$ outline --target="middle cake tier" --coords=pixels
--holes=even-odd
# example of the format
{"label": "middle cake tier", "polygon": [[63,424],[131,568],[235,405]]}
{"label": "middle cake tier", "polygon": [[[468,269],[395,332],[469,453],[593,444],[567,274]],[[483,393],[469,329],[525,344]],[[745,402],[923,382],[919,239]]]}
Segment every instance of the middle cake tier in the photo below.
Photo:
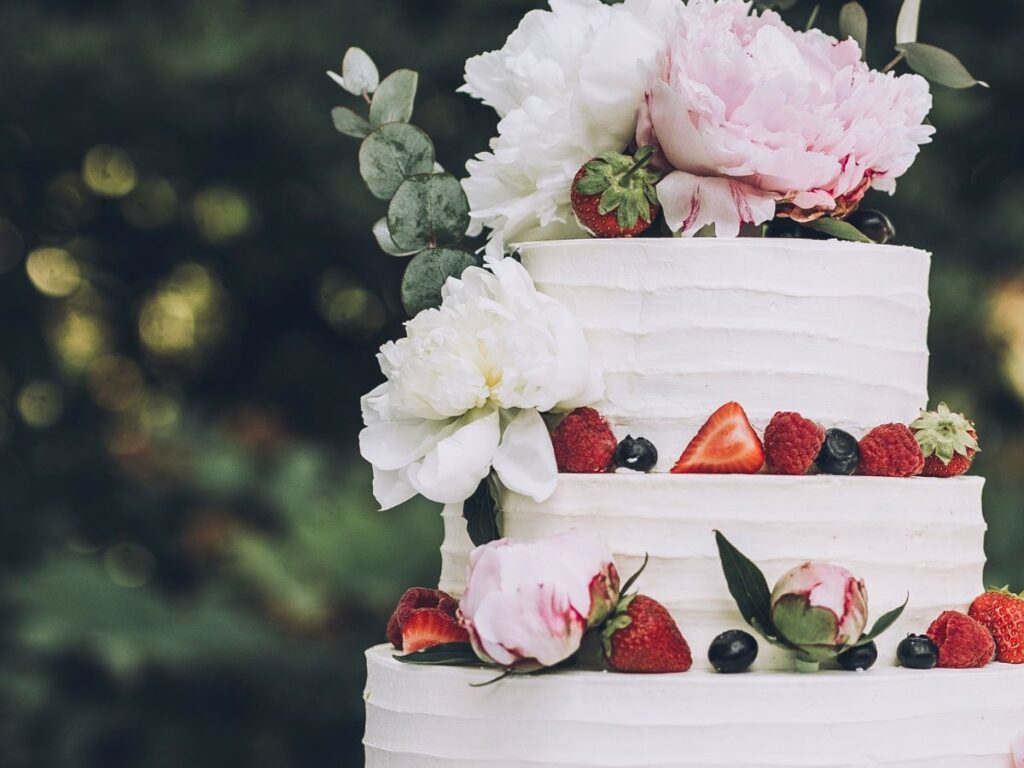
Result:
{"label": "middle cake tier", "polygon": [[[506,491],[501,501],[503,535],[529,541],[576,527],[601,536],[611,548],[623,579],[637,569],[647,554],[651,560],[637,588],[667,605],[700,659],[719,632],[745,626],[725,583],[713,532],[718,529],[764,570],[770,587],[785,571],[808,560],[843,565],[867,583],[871,621],[911,597],[901,621],[879,640],[880,664],[894,664],[896,644],[909,632],[922,632],[943,609],[964,610],[983,588],[985,522],[982,513],[983,478],[925,479],[816,476],[807,477],[684,475],[640,475],[622,473],[597,475],[560,475],[557,492],[543,503]],[[460,504],[445,508],[445,530],[440,588],[457,596],[463,593],[471,548]],[[763,642],[759,668],[787,669],[793,664],[789,655]]]}

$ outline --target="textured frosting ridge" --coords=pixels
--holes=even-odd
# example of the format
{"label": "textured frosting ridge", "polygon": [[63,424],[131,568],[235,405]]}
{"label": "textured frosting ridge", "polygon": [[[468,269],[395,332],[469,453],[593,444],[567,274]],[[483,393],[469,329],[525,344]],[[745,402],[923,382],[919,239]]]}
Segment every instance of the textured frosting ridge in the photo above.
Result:
{"label": "textured frosting ridge", "polygon": [[605,373],[606,396],[596,407],[610,419],[618,436],[641,434],[655,442],[662,456],[658,471],[666,471],[711,412],[728,399],[742,402],[755,426],[762,429],[777,410],[796,410],[825,424],[860,434],[879,423],[911,421],[927,403],[927,349],[929,253],[909,248],[833,241],[698,238],[694,239],[585,240],[523,244],[519,253],[540,290],[563,302],[583,326],[595,360]]}
{"label": "textured frosting ridge", "polygon": [[[621,574],[633,573],[649,553],[651,561],[637,587],[667,606],[699,656],[720,631],[745,625],[727,589],[712,532],[718,529],[764,570],[770,584],[790,568],[810,559],[844,566],[866,581],[872,619],[910,599],[906,612],[898,624],[879,640],[880,664],[895,664],[895,645],[910,631],[920,632],[944,609],[967,606],[983,588],[983,541],[986,528],[981,507],[983,480],[974,476],[951,479],[901,479],[821,476],[803,477],[682,475],[642,475],[622,473],[601,475],[561,475],[555,495],[543,503],[509,492],[502,497],[503,533],[514,538],[532,540],[576,527],[598,534],[609,543]],[[442,590],[462,594],[471,544],[458,506],[445,509],[446,538],[442,551]],[[789,655],[763,642],[758,668],[792,669]]]}

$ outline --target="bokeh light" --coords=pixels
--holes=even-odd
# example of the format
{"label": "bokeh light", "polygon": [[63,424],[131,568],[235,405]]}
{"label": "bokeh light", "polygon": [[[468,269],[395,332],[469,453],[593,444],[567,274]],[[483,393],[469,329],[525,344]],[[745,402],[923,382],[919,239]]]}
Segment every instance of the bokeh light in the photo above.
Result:
{"label": "bokeh light", "polygon": [[1002,356],[1001,370],[1008,383],[1023,400],[1024,398],[1024,277],[1001,284],[995,289],[991,297],[989,317],[990,321],[990,330],[1001,348]]}
{"label": "bokeh light", "polygon": [[192,214],[197,229],[201,237],[208,242],[215,245],[224,243],[242,236],[248,232],[253,225],[255,213],[247,197],[237,190],[226,186],[214,186],[203,190],[196,195],[192,205]]}
{"label": "bokeh light", "polygon": [[207,267],[193,263],[186,263],[177,267],[167,279],[143,302],[139,318],[139,331],[142,342],[148,351],[160,357],[171,358],[190,358],[203,354],[218,343],[223,336],[226,318],[225,295],[222,287]]}
{"label": "bokeh light", "polygon": [[137,171],[134,163],[126,151],[114,146],[100,145],[94,147],[87,152],[83,161],[82,176],[84,182],[95,194],[110,198],[120,198],[130,194],[137,184]]}
{"label": "bokeh light", "polygon": [[0,274],[8,272],[18,264],[24,253],[24,241],[20,232],[13,223],[0,216]]}
{"label": "bokeh light", "polygon": [[63,248],[51,247],[43,247],[30,253],[26,262],[26,271],[33,285],[43,294],[50,297],[67,297],[78,288],[82,281],[82,275],[78,263],[69,251]]}
{"label": "bokeh light", "polygon": [[139,366],[132,360],[118,355],[108,355],[95,360],[87,371],[86,381],[88,390],[95,403],[105,410],[116,412],[124,412],[136,406],[142,397],[144,385],[144,378]]}
{"label": "bokeh light", "polygon": [[171,223],[177,217],[179,202],[178,194],[172,183],[166,179],[152,177],[143,179],[132,193],[121,202],[121,213],[131,225],[140,229],[155,229]]}
{"label": "bokeh light", "polygon": [[52,382],[43,380],[37,380],[29,383],[20,390],[17,397],[17,410],[23,421],[29,426],[33,428],[41,429],[53,426],[61,417],[64,406],[64,400],[61,388]]}
{"label": "bokeh light", "polygon": [[114,544],[107,548],[103,555],[103,566],[110,579],[119,586],[127,588],[136,588],[144,586],[153,578],[156,570],[156,561],[152,553],[146,548],[138,543],[126,541]]}
{"label": "bokeh light", "polygon": [[96,198],[78,174],[67,173],[57,177],[48,185],[46,194],[48,214],[51,222],[62,221],[66,228],[73,229],[94,219],[99,211]]}
{"label": "bokeh light", "polygon": [[320,313],[333,328],[340,332],[375,332],[383,328],[387,321],[387,310],[377,296],[363,287],[354,276],[343,270],[331,269],[322,276],[317,288],[317,303]]}

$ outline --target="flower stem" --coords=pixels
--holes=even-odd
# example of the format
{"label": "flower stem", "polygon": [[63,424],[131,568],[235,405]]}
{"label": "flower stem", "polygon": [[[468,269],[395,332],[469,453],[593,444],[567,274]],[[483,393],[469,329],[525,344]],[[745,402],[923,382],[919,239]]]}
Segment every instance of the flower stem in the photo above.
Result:
{"label": "flower stem", "polygon": [[907,55],[905,51],[901,51],[882,71],[883,73],[887,73],[891,71],[900,63],[905,59]]}
{"label": "flower stem", "polygon": [[799,673],[813,673],[819,671],[820,663],[815,661],[812,661],[797,657],[795,664],[796,671]]}

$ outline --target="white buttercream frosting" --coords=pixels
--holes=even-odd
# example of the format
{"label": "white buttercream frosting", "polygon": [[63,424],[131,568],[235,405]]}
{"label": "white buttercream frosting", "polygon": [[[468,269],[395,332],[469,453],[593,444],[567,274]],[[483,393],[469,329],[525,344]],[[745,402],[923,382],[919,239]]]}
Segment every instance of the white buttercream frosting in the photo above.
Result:
{"label": "white buttercream frosting", "polygon": [[[871,621],[911,597],[903,619],[878,641],[882,664],[894,664],[895,645],[909,632],[922,632],[943,609],[964,609],[983,588],[985,524],[980,503],[984,480],[975,476],[949,479],[902,479],[828,476],[784,477],[779,476],[649,475],[620,473],[599,475],[560,475],[557,493],[543,504],[510,492],[502,496],[503,534],[528,541],[576,527],[602,536],[611,548],[623,577],[638,569],[647,553],[651,560],[637,587],[666,605],[699,655],[722,630],[745,626],[726,587],[713,534],[717,528],[763,569],[770,584],[792,567],[809,560],[843,565],[866,582]],[[458,596],[465,587],[465,568],[471,548],[459,507],[445,509],[446,537],[442,552],[441,588]],[[792,668],[792,658],[782,650],[763,643],[759,668]]]}
{"label": "white buttercream frosting", "polygon": [[909,248],[834,241],[699,238],[687,239],[587,240],[523,244],[520,248],[522,259],[540,291],[560,300],[583,326],[596,364],[605,372],[605,399],[595,405],[611,422],[618,437],[644,435],[660,449],[659,471],[667,471],[708,416],[725,401],[740,401],[757,429],[762,429],[777,410],[795,410],[826,425],[860,434],[881,423],[911,421],[927,403],[927,349],[929,253]]}

